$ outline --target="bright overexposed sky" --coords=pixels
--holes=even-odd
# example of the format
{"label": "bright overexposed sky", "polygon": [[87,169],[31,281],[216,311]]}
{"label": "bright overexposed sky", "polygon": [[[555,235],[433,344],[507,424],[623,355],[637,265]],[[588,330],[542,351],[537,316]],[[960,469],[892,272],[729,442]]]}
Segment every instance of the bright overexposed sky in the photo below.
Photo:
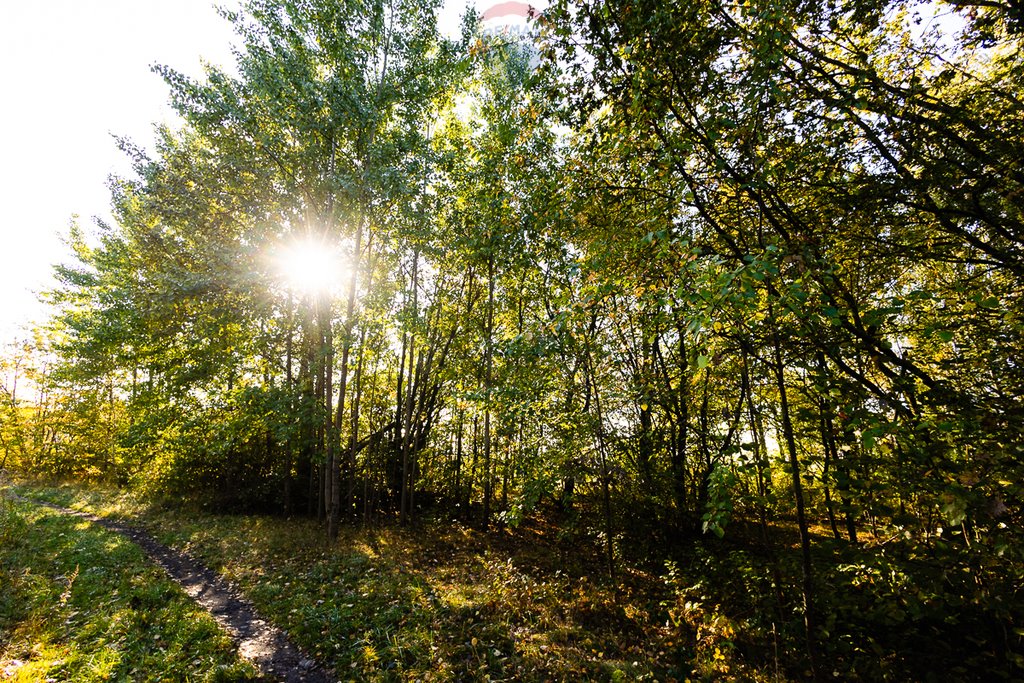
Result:
{"label": "bright overexposed sky", "polygon": [[26,323],[43,315],[34,293],[51,285],[52,263],[67,260],[61,238],[75,214],[84,228],[92,224],[94,215],[109,220],[106,180],[111,173],[126,174],[130,170],[112,136],[127,136],[147,147],[153,143],[153,123],[174,120],[174,114],[166,104],[168,92],[162,80],[149,69],[154,63],[167,64],[192,75],[201,74],[201,57],[215,63],[231,63],[230,45],[234,38],[229,24],[217,15],[210,0],[36,0],[32,2],[5,2],[0,5],[0,286],[0,340],[9,340]]}
{"label": "bright overexposed sky", "polygon": [[[107,178],[112,174],[128,175],[130,167],[117,147],[113,136],[125,136],[144,147],[152,147],[154,123],[177,121],[167,103],[168,89],[149,67],[162,63],[193,76],[202,74],[201,60],[224,65],[233,64],[230,48],[235,39],[229,24],[215,12],[213,0],[10,0],[0,3],[0,249],[0,343],[18,337],[31,322],[39,322],[45,314],[36,294],[52,285],[52,264],[69,260],[62,240],[74,215],[87,231],[97,217],[109,221]],[[440,17],[443,32],[454,33],[467,0],[448,0]],[[474,0],[480,12],[495,4],[496,0]],[[238,0],[219,0],[217,4],[237,8]]]}

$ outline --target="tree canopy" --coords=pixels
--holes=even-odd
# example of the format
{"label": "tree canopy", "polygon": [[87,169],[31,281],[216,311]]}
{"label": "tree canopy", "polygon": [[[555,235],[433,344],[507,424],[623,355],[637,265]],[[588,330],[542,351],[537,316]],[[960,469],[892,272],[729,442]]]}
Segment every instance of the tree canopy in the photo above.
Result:
{"label": "tree canopy", "polygon": [[[795,669],[817,672],[826,655],[867,679],[954,668],[1014,678],[1023,671],[1021,513],[1024,452],[1024,19],[1016,2],[821,1],[744,3],[557,0],[535,23],[534,42],[476,33],[472,13],[458,41],[439,36],[434,0],[249,0],[238,13],[226,12],[240,39],[234,71],[211,66],[199,80],[160,66],[183,124],[162,130],[152,154],[123,143],[136,172],[111,184],[115,223],[72,235],[78,263],[62,266],[34,401],[4,383],[3,458],[22,470],[114,479],[155,495],[190,498],[223,508],[321,516],[331,537],[345,520],[441,514],[484,525],[514,525],[538,510],[597,543],[607,575],[644,548],[750,534],[772,585],[755,609],[780,616]],[[339,256],[343,271],[332,287],[301,290],[282,277],[274,257],[303,239]],[[789,567],[769,530],[792,523],[800,559]],[[925,639],[951,642],[966,627],[979,641],[926,656]],[[4,361],[20,372],[23,352]]]}

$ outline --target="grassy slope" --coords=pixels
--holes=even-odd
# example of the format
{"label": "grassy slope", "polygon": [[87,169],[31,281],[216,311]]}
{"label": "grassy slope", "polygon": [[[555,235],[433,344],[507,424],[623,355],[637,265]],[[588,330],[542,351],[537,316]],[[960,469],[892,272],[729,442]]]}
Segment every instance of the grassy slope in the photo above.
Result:
{"label": "grassy slope", "polygon": [[231,681],[256,680],[256,669],[239,659],[228,636],[129,541],[81,520],[39,507],[0,499],[0,679],[16,681],[69,681],[82,682],[116,680],[155,681]]}

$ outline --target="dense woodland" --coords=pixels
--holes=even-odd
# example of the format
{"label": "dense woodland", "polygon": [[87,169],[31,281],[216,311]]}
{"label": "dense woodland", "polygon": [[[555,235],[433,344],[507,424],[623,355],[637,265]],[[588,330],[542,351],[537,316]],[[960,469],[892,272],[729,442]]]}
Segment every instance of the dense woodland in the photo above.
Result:
{"label": "dense woodland", "polygon": [[[750,548],[753,569],[707,560],[707,584],[742,584],[790,675],[842,675],[998,679],[1024,676],[1022,497],[1024,438],[1024,13],[1016,0],[934,2],[834,1],[556,2],[534,21],[535,42],[476,34],[471,14],[458,41],[438,35],[435,0],[248,0],[242,12],[224,14],[237,27],[237,63],[194,80],[161,66],[182,126],[161,129],[151,152],[122,141],[136,173],[110,181],[115,223],[71,230],[76,262],[59,266],[51,319],[32,340],[5,350],[2,459],[16,473],[118,482],[157,499],[183,499],[215,509],[319,517],[329,538],[351,523],[419,524],[426,517],[506,529],[538,514],[594,544],[593,573],[613,582],[623,566],[647,563],[672,587],[675,563],[727,544]],[[310,243],[338,258],[331,286],[299,287],[281,271],[281,256]]]}

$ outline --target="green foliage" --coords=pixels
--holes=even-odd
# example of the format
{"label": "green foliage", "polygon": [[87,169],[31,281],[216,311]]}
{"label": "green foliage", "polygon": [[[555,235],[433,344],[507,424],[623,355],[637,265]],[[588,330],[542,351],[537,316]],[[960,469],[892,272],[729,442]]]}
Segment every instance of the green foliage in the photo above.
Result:
{"label": "green foliage", "polygon": [[729,467],[717,467],[709,475],[710,481],[708,487],[708,499],[705,512],[702,517],[702,529],[705,533],[711,532],[719,538],[724,537],[726,525],[734,508],[732,500],[732,488],[737,484],[737,478]]}
{"label": "green foliage", "polygon": [[[768,572],[772,586],[744,584],[771,617],[779,667],[801,675],[833,654],[851,677],[925,677],[929,662],[897,654],[899,636],[913,619],[944,643],[955,635],[933,621],[992,622],[963,676],[990,669],[1012,677],[1021,643],[1004,637],[1017,615],[988,590],[952,598],[932,580],[990,564],[1015,577],[1021,539],[1024,311],[1022,54],[1018,14],[1009,6],[859,2],[553,3],[533,45],[466,35],[456,44],[436,35],[436,2],[252,2],[227,16],[240,35],[236,76],[214,67],[196,81],[161,67],[185,126],[162,132],[153,158],[132,150],[136,176],[113,183],[116,224],[70,239],[80,263],[59,268],[51,342],[40,345],[35,381],[44,389],[36,405],[12,394],[0,409],[4,455],[24,471],[127,481],[149,494],[227,508],[324,511],[334,532],[341,514],[412,519],[431,508],[468,523],[522,525],[552,502],[566,538],[602,538],[604,572],[646,547],[664,560],[666,541],[706,532],[698,545],[729,543],[735,533],[765,556],[699,557],[715,576]],[[764,649],[766,624],[738,620],[740,599],[678,585],[677,622],[718,634],[695,652],[700,676],[741,675],[738,641]],[[291,292],[274,272],[269,255],[295,237],[313,237],[348,254],[349,272],[340,292]],[[799,562],[772,533],[793,522],[801,542]],[[938,598],[902,603],[895,596],[919,579]],[[387,655],[396,662],[429,654],[424,640]],[[876,626],[888,632],[870,652],[857,644]],[[470,647],[465,658],[494,667],[486,653]],[[410,602],[422,585],[394,586]]]}

